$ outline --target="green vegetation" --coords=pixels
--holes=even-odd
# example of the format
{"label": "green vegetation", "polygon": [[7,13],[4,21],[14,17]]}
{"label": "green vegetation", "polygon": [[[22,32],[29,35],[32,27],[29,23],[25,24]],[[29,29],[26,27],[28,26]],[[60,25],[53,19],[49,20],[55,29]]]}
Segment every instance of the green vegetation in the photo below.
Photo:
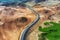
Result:
{"label": "green vegetation", "polygon": [[37,40],[46,40],[45,33],[40,34],[42,35],[38,35],[39,39]]}
{"label": "green vegetation", "polygon": [[45,22],[44,25],[49,25],[49,23],[47,22]]}
{"label": "green vegetation", "polygon": [[[46,40],[45,38],[48,38],[48,40],[60,40],[60,23],[56,23],[56,22],[45,22],[44,25],[46,25],[47,26],[47,25],[53,24],[51,26],[48,26],[49,27],[43,28],[41,26],[39,27],[39,31],[44,32],[39,36],[39,40]],[[46,37],[44,38],[44,37]]]}

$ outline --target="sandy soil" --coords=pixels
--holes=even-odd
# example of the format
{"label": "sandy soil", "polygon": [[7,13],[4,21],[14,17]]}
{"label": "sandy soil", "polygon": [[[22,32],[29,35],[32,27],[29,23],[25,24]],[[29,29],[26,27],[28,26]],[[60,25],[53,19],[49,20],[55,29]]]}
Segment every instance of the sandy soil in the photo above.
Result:
{"label": "sandy soil", "polygon": [[[27,40],[38,40],[38,34],[42,33],[38,31],[38,28],[40,25],[45,26],[42,24],[46,21],[51,21],[56,22],[60,21],[60,15],[58,14],[60,10],[59,8],[58,10],[57,7],[58,7],[60,8],[60,6],[59,6],[60,4],[57,6],[57,5],[49,7],[44,7],[36,5],[33,7],[35,11],[36,10],[40,15],[40,19],[41,18],[37,23],[36,26],[35,24],[33,28],[31,28],[30,32],[27,37]],[[46,10],[50,11],[46,13],[45,12]],[[52,16],[49,18],[48,18],[51,14]]]}

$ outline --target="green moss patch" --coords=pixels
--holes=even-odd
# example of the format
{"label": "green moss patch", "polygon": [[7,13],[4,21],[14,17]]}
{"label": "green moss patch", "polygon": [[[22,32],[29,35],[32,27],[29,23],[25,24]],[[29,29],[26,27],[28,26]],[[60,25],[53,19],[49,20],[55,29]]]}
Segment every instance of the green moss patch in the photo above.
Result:
{"label": "green moss patch", "polygon": [[[43,28],[41,26],[39,27],[39,31],[44,32],[40,35],[42,37],[42,40],[45,37],[48,38],[48,40],[60,40],[60,23],[56,23],[56,22],[46,22],[44,23],[45,26],[52,24],[52,26],[48,26],[49,27]],[[41,35],[42,35],[42,36]],[[40,38],[40,37],[39,37]],[[39,39],[40,40],[40,39]]]}

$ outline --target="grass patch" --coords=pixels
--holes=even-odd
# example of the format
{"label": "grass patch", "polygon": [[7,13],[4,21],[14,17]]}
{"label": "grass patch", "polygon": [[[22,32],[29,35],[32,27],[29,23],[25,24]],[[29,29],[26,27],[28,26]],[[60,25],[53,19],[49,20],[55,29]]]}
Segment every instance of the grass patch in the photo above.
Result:
{"label": "grass patch", "polygon": [[39,31],[43,32],[39,38],[39,40],[40,40],[41,37],[42,39],[43,40],[47,40],[43,38],[46,37],[44,38],[48,38],[48,40],[60,40],[60,23],[52,22],[45,22],[44,25],[47,25],[45,26],[52,24],[52,26],[49,26],[45,28],[41,28],[43,27],[39,26]]}

